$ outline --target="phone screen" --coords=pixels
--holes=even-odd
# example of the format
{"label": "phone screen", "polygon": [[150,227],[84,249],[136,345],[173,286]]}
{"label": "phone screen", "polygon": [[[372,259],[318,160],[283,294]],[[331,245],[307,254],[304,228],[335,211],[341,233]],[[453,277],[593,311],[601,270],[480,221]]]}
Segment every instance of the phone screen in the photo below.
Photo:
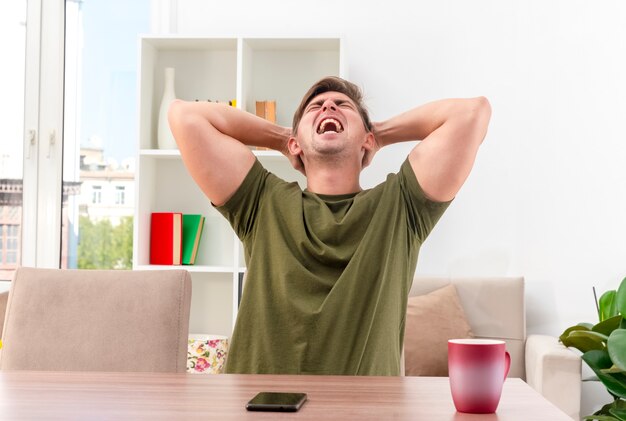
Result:
{"label": "phone screen", "polygon": [[295,412],[300,408],[307,399],[307,395],[304,393],[293,393],[271,392],[260,392],[246,404],[246,409],[250,411],[278,411]]}

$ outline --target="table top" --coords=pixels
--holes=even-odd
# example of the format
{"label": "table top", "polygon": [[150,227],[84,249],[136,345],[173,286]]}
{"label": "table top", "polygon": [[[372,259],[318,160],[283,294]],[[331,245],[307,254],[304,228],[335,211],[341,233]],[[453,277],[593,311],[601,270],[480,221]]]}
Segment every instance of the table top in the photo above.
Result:
{"label": "table top", "polygon": [[[494,414],[478,415],[459,413],[454,408],[447,378],[421,377],[296,376],[292,375],[217,375],[158,373],[98,373],[76,372],[0,371],[0,419],[116,419],[137,419],[298,420],[384,420],[497,421],[572,420],[520,379],[506,379],[498,411]],[[308,400],[298,413],[247,412],[244,405],[259,391],[303,392],[308,394]]]}

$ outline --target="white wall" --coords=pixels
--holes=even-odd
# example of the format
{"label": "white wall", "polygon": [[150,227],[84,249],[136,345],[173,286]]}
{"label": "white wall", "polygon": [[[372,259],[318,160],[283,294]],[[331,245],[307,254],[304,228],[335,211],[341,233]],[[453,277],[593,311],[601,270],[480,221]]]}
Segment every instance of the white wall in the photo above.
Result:
{"label": "white wall", "polygon": [[[596,321],[591,287],[595,285],[600,291],[616,287],[626,273],[626,82],[626,2],[570,0],[492,1],[346,1],[288,2],[276,0],[223,2],[199,0],[178,0],[172,28],[182,35],[225,35],[277,36],[344,35],[349,78],[364,88],[373,119],[380,120],[427,101],[445,97],[488,96],[494,109],[490,129],[468,182],[422,249],[417,273],[440,275],[524,275],[527,281],[527,323],[529,333],[559,334],[566,326],[582,321]],[[408,144],[382,150],[362,176],[365,187],[383,180],[387,172],[396,171],[410,148]]]}

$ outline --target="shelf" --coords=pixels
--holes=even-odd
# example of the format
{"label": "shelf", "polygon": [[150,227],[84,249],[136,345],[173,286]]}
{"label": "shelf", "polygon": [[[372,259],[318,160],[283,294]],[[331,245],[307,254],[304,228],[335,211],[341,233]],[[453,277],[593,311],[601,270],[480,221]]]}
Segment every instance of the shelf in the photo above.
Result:
{"label": "shelf", "polygon": [[286,159],[286,157],[281,153],[277,151],[271,150],[253,150],[254,155],[260,158],[273,158],[282,159],[280,158]]}
{"label": "shelf", "polygon": [[[142,149],[138,152],[140,156],[154,157],[156,158],[173,159],[181,157],[179,150],[175,149],[169,149],[165,150],[157,149]],[[256,157],[270,159],[275,158],[277,159],[286,158],[283,154],[277,151],[273,150],[252,150],[252,151]]]}
{"label": "shelf", "polygon": [[139,152],[140,156],[146,156],[160,158],[180,158],[180,151],[176,149],[169,149],[165,150],[157,149],[141,149]]}
{"label": "shelf", "polygon": [[187,51],[220,51],[227,50],[236,51],[237,47],[237,38],[213,38],[174,36],[176,35],[165,38],[157,36],[146,36],[142,37],[142,41],[146,44],[150,44],[155,49],[161,51],[172,51],[176,52]]}
{"label": "shelf", "polygon": [[[245,270],[243,247],[226,219],[216,210],[188,172],[177,149],[165,150],[157,149],[158,118],[163,92],[165,68],[175,68],[175,96],[185,101],[206,100],[224,102],[235,99],[239,109],[256,114],[256,101],[276,100],[276,123],[282,126],[291,126],[293,114],[306,90],[316,81],[328,75],[345,76],[342,65],[342,40],[337,37],[305,38],[195,37],[169,36],[142,36],[140,43],[140,53],[137,164],[135,180],[136,200],[133,244],[133,268],[137,270],[167,270],[184,269],[191,273],[193,288],[190,321],[190,330],[196,332],[212,332],[230,336],[237,316],[239,288],[238,273]],[[203,214],[206,218],[195,266],[150,265],[150,222],[152,212],[180,212],[186,214]],[[306,178],[292,167],[289,159],[276,150],[251,150],[266,169],[287,182],[298,182],[302,188],[306,187]]]}
{"label": "shelf", "polygon": [[199,273],[225,273],[230,274],[234,271],[232,266],[225,266],[185,265],[138,265],[134,268],[137,270],[171,270],[182,269],[186,270],[190,272]]}

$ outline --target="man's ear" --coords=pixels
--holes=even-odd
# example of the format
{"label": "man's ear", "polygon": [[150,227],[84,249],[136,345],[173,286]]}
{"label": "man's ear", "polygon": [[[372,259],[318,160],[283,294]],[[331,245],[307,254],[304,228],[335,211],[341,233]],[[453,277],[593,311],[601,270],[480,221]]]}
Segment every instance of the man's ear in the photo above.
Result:
{"label": "man's ear", "polygon": [[373,157],[377,151],[377,144],[375,136],[372,132],[368,132],[365,137],[364,142],[362,146],[362,162],[361,169],[367,167],[371,162]]}
{"label": "man's ear", "polygon": [[306,172],[303,160],[302,148],[300,146],[295,137],[291,136],[288,140],[287,145],[288,152],[291,156],[287,155],[287,157],[291,163],[294,168],[299,171],[306,176]]}
{"label": "man's ear", "polygon": [[302,150],[298,142],[295,137],[291,136],[288,140],[287,145],[288,150],[290,154],[296,156],[301,154]]}
{"label": "man's ear", "polygon": [[375,149],[376,145],[376,141],[373,132],[369,131],[371,132],[366,133],[366,135],[362,146],[366,151],[370,151]]}

